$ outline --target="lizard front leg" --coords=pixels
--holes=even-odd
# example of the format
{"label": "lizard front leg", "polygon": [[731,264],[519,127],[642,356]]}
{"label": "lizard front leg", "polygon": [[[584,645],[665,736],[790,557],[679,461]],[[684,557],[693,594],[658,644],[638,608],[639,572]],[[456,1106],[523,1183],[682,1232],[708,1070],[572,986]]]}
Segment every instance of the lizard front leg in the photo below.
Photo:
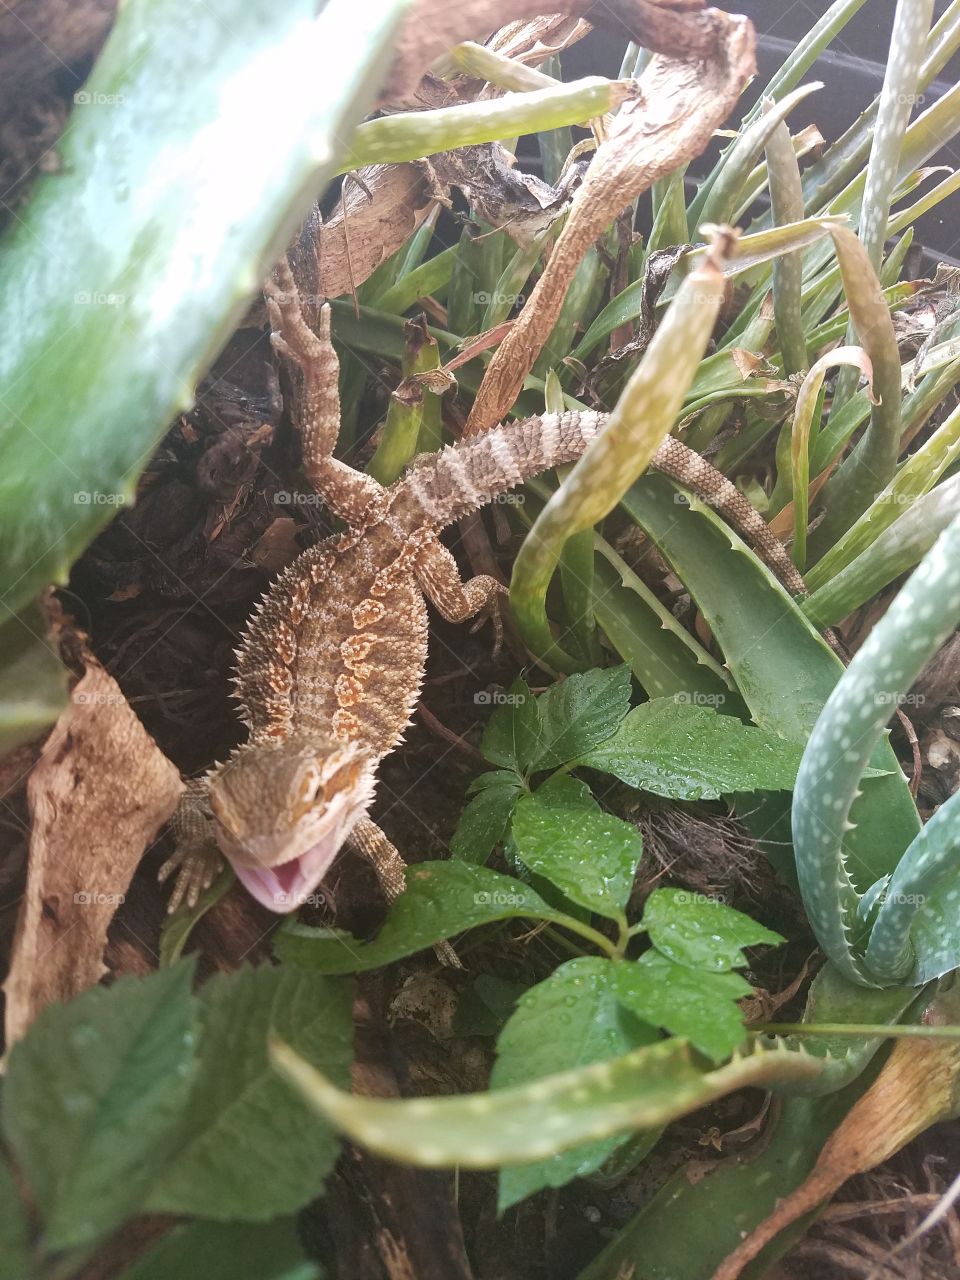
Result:
{"label": "lizard front leg", "polygon": [[331,316],[329,304],[325,304],[320,312],[318,333],[314,333],[306,319],[297,286],[288,263],[284,260],[276,269],[276,278],[265,285],[267,308],[272,327],[271,340],[273,347],[300,370],[302,379],[292,414],[301,440],[304,468],[310,483],[331,510],[352,527],[368,525],[387,509],[386,491],[377,481],[333,457],[340,426],[339,361],[331,340]]}
{"label": "lizard front leg", "polygon": [[502,638],[502,622],[499,610],[500,603],[508,593],[506,587],[491,575],[478,575],[463,583],[454,557],[435,534],[430,533],[422,536],[413,555],[412,563],[417,582],[428,599],[448,621],[459,623],[477,615],[479,626],[488,615],[494,624],[497,648]]}
{"label": "lizard front leg", "polygon": [[209,808],[206,779],[197,779],[188,782],[170,824],[176,845],[174,852],[158,871],[158,879],[162,884],[176,871],[174,887],[168,903],[168,912],[173,912],[183,903],[192,908],[197,902],[201,893],[208,889],[224,865],[224,860],[215,839],[212,818]]}
{"label": "lizard front leg", "polygon": [[[405,873],[407,866],[399,852],[376,823],[364,816],[357,821],[348,837],[348,843],[369,860],[376,874],[381,890],[390,906],[406,888]],[[463,967],[452,946],[447,941],[440,941],[434,948],[436,955],[445,966],[453,968]]]}

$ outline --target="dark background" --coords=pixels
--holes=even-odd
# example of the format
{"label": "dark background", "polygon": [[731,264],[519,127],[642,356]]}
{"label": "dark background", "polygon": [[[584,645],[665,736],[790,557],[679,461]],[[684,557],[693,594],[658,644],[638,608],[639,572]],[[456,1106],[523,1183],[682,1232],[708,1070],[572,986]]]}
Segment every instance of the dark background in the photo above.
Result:
{"label": "dark background", "polygon": [[[822,80],[825,87],[797,106],[788,119],[793,132],[807,123],[815,122],[828,142],[835,140],[866,107],[881,87],[888,51],[896,0],[868,0],[810,71],[804,81]],[[748,15],[758,29],[758,76],[746,92],[742,103],[749,105],[799,40],[830,6],[830,0],[714,0],[719,7]],[[917,223],[917,238],[938,258],[960,261],[960,195],[954,195]],[[564,56],[564,78],[590,74],[616,75],[622,58],[623,43],[596,31]],[[954,57],[925,94],[925,102],[913,113],[918,115],[955,83],[960,73],[960,57]],[[960,166],[960,138],[954,138],[931,163]],[[717,152],[715,147],[691,167],[691,176],[706,172]],[[937,0],[934,9],[936,21],[947,8],[948,0]],[[934,183],[947,175],[929,180]]]}

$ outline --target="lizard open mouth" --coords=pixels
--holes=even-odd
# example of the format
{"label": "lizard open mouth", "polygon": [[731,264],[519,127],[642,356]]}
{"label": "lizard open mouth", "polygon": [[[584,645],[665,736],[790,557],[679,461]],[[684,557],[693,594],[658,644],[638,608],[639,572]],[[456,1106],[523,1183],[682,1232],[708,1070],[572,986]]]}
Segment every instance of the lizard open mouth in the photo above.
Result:
{"label": "lizard open mouth", "polygon": [[320,903],[323,897],[316,893],[317,888],[339,851],[345,834],[336,829],[307,851],[275,866],[260,865],[252,866],[232,860],[233,869],[241,883],[255,899],[270,910],[282,914],[290,913],[303,905]]}

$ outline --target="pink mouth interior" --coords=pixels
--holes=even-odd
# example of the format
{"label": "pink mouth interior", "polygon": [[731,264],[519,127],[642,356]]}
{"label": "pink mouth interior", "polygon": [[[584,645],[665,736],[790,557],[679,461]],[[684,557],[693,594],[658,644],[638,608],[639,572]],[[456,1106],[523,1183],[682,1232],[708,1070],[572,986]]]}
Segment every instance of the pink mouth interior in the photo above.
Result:
{"label": "pink mouth interior", "polygon": [[339,845],[328,839],[305,853],[275,867],[253,867],[234,865],[234,870],[239,880],[255,899],[270,910],[279,914],[286,914],[292,912],[309,900],[338,851]]}

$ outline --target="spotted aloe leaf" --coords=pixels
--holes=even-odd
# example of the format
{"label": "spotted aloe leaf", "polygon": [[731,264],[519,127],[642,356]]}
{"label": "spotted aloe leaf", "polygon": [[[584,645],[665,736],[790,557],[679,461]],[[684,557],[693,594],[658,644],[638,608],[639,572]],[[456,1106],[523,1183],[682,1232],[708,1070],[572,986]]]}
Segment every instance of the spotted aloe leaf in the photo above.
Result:
{"label": "spotted aloe leaf", "polygon": [[490,1168],[533,1161],[620,1133],[657,1127],[737,1088],[753,1085],[770,1088],[816,1077],[822,1066],[808,1054],[777,1048],[754,1051],[717,1069],[707,1069],[684,1041],[673,1039],[638,1049],[626,1055],[524,1084],[480,1094],[401,1100],[361,1097],[338,1089],[284,1043],[274,1040],[270,1050],[276,1070],[325,1118],[351,1140],[385,1157],[427,1167]]}
{"label": "spotted aloe leaf", "polygon": [[553,640],[545,610],[546,591],[567,539],[599,522],[616,504],[626,488],[643,471],[674,422],[709,341],[724,293],[722,240],[685,281],[620,398],[603,432],[588,448],[541,513],[516,558],[511,585],[511,599],[518,627],[533,651],[564,671],[576,670],[579,663]]}
{"label": "spotted aloe leaf", "polygon": [[[942,972],[957,960],[955,926],[947,931],[944,910],[960,880],[951,881],[946,861],[954,846],[948,835],[953,808],[928,834],[920,834],[905,852],[888,885],[882,878],[862,896],[855,887],[849,847],[850,817],[866,765],[892,713],[931,656],[960,619],[960,522],[957,518],[938,539],[836,685],[814,727],[802,759],[794,795],[792,821],[798,875],[806,909],[821,946],[845,976],[864,985],[922,979],[931,971]],[[865,953],[861,940],[877,901],[880,911]],[[926,894],[935,892],[935,901],[925,902]]]}
{"label": "spotted aloe leaf", "polygon": [[455,148],[582,122],[605,113],[621,103],[634,92],[631,82],[611,81],[602,77],[590,77],[567,84],[553,82],[552,87],[434,110],[390,114],[361,125],[355,132],[342,165],[343,172],[372,164],[407,161]]}

